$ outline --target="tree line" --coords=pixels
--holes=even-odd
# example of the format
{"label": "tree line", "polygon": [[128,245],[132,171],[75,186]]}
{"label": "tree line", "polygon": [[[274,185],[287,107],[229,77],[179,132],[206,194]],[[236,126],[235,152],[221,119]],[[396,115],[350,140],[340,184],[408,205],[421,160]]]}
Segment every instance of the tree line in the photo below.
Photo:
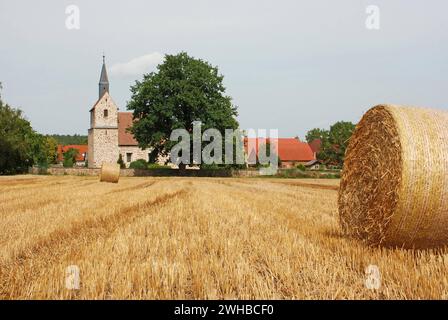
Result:
{"label": "tree line", "polygon": [[[202,122],[202,132],[210,128],[218,129],[224,136],[225,129],[235,129],[239,127],[237,119],[237,106],[232,103],[232,99],[227,95],[223,82],[224,77],[220,74],[218,68],[203,60],[194,58],[183,52],[176,55],[166,55],[163,63],[157,66],[157,71],[146,74],[131,87],[131,98],[127,105],[127,109],[133,111],[134,123],[130,130],[138,142],[140,148],[152,150],[150,162],[154,162],[161,156],[166,156],[177,142],[169,140],[173,130],[183,128],[193,135],[193,121]],[[0,99],[0,170],[1,175],[22,172],[32,165],[46,166],[57,161],[57,144],[87,144],[87,137],[80,135],[42,135],[35,132],[20,110],[3,103]],[[309,131],[306,136],[308,143],[319,138],[321,142],[321,149],[317,157],[328,165],[342,166],[347,144],[355,126],[349,122],[340,121],[332,125],[329,130],[316,128]],[[72,152],[67,158],[73,159],[77,154]],[[191,164],[193,162],[193,154],[189,154]]]}
{"label": "tree line", "polygon": [[4,102],[0,95],[0,174],[13,174],[26,172],[27,168],[33,165],[44,165],[56,160],[56,152],[53,152],[57,146],[54,141],[34,131],[29,121],[24,116],[21,110],[13,107]]}
{"label": "tree line", "polygon": [[86,135],[77,135],[79,134],[69,135],[51,134],[46,136],[53,138],[57,141],[58,144],[63,145],[87,145],[88,141],[88,139]]}
{"label": "tree line", "polygon": [[[26,172],[30,166],[36,165],[42,167],[46,167],[57,162],[57,152],[58,144],[64,145],[75,144],[87,144],[87,136],[79,135],[44,135],[37,132],[32,128],[31,124],[26,118],[21,110],[10,105],[2,100],[1,93],[1,82],[0,84],[0,174],[14,174]],[[64,163],[75,162],[76,150],[64,155]]]}

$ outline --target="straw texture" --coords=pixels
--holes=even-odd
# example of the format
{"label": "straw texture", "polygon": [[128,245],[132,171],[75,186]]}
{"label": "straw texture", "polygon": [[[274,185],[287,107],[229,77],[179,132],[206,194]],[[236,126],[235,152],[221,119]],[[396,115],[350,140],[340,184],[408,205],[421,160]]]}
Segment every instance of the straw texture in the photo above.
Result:
{"label": "straw texture", "polygon": [[357,126],[347,149],[338,202],[340,223],[345,234],[362,240],[372,245],[396,246],[410,248],[430,248],[448,244],[448,112],[439,110],[389,105],[379,105],[369,110],[363,117]]}
{"label": "straw texture", "polygon": [[101,168],[100,181],[101,182],[105,182],[118,183],[120,172],[120,165],[118,164],[107,163],[103,163]]}

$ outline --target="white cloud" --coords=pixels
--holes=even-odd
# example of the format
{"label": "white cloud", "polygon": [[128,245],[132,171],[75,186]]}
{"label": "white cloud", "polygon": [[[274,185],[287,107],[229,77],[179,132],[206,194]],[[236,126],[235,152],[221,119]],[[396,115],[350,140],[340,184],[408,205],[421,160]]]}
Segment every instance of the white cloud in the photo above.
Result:
{"label": "white cloud", "polygon": [[120,76],[140,76],[146,73],[148,73],[154,69],[156,65],[160,64],[164,60],[164,55],[158,52],[155,52],[148,54],[135,58],[134,58],[127,62],[114,64],[110,69],[111,75]]}

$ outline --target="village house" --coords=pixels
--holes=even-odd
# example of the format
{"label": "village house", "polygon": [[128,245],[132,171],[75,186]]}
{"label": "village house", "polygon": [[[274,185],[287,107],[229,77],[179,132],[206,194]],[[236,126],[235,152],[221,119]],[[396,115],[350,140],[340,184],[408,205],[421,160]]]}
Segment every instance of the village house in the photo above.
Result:
{"label": "village house", "polygon": [[309,143],[310,146],[313,152],[317,154],[319,152],[320,152],[322,145],[322,141],[319,139],[315,139]]}
{"label": "village house", "polygon": [[307,169],[312,170],[321,170],[326,168],[324,164],[320,160],[316,159],[314,160],[312,160],[305,164],[304,165]]}
{"label": "village house", "polygon": [[[300,141],[298,138],[278,138],[274,149],[277,153],[281,161],[281,168],[293,168],[300,164],[304,165],[316,159],[316,154],[308,143]],[[264,144],[271,143],[271,139],[253,138],[244,138],[244,149],[248,159],[255,159],[255,156],[258,155],[260,145]]]}
{"label": "village house", "polygon": [[87,160],[87,156],[88,146],[86,145],[58,145],[57,150],[57,162],[61,164],[62,164],[64,158],[63,154],[71,149],[76,149],[78,152],[75,158],[76,163],[74,164],[77,166],[85,166],[86,160]]}

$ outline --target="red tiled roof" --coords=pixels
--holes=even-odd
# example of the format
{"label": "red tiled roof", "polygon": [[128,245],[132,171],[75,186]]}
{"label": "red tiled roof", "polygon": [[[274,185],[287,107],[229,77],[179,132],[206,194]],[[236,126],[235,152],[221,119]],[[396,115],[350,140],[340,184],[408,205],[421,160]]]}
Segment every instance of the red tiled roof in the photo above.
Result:
{"label": "red tiled roof", "polygon": [[315,139],[309,143],[310,146],[313,152],[317,153],[320,152],[321,148],[321,145],[322,143],[320,139]]}
{"label": "red tiled roof", "polygon": [[133,120],[133,114],[130,112],[118,112],[118,144],[120,145],[131,146],[137,146],[138,144],[133,135],[129,132],[126,129],[132,126]]}
{"label": "red tiled roof", "polygon": [[[309,161],[315,159],[314,153],[311,148],[307,143],[302,142],[295,138],[278,138],[277,143],[277,148],[279,157],[281,161]],[[259,145],[270,141],[270,139],[252,138],[244,138],[244,144],[245,150],[247,154],[253,153],[253,149],[248,152],[248,143],[251,139],[251,144],[255,146],[257,154]]]}
{"label": "red tiled roof", "polygon": [[76,161],[84,161],[85,159],[85,157],[88,151],[88,145],[65,145],[67,146],[58,145],[57,153],[58,157],[58,161],[62,161],[63,159],[63,153],[67,152],[70,149],[76,149],[78,150],[78,154],[76,157]]}

